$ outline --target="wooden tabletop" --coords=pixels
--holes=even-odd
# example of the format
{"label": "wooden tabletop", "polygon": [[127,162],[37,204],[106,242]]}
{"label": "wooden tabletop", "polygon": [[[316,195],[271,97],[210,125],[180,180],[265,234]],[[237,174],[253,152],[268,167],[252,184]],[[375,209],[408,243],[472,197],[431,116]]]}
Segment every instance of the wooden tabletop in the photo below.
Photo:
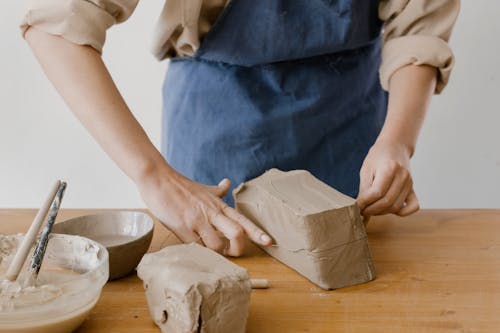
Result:
{"label": "wooden tabletop", "polygon": [[[464,333],[485,332],[500,332],[500,210],[426,210],[404,219],[391,216],[372,219],[367,230],[370,244],[377,271],[377,280],[362,285],[331,291],[325,291],[315,286],[292,270],[255,248],[245,258],[231,259],[236,263],[247,268],[252,278],[267,278],[271,285],[270,289],[253,291],[247,329],[247,333],[338,332],[384,332],[460,332]],[[108,283],[104,288],[101,298],[89,317],[76,333],[120,333],[127,332],[156,333],[160,332],[150,318],[141,281],[134,274],[123,279]],[[35,215],[35,210],[5,210],[0,210],[0,233],[13,233],[25,231]],[[165,228],[157,223],[151,252],[178,241]],[[101,210],[61,210],[58,220],[96,212]]]}

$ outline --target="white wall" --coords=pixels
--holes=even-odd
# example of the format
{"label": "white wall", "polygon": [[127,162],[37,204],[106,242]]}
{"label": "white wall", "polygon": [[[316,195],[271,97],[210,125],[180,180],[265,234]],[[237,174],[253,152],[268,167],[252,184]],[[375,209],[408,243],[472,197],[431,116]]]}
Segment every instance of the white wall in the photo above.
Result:
{"label": "white wall", "polygon": [[462,0],[462,9],[451,41],[456,57],[456,66],[449,84],[444,93],[434,99],[420,139],[413,165],[416,188],[423,207],[492,208],[500,208],[500,68],[498,59],[500,59],[500,22],[498,18],[500,7],[500,1],[480,0],[476,1]]}
{"label": "white wall", "polygon": [[[3,0],[0,18],[0,207],[35,207],[39,205],[53,179],[60,178],[67,180],[69,185],[63,207],[143,207],[134,186],[99,148],[70,113],[44,76],[18,32],[17,26],[22,10],[18,0]],[[500,140],[498,102],[500,94],[500,68],[497,64],[500,53],[500,2],[484,0],[463,1],[462,10],[452,41],[457,57],[457,64],[450,83],[443,95],[434,99],[413,163],[417,192],[424,208],[446,207],[461,208],[500,207]],[[142,1],[132,18],[126,23],[112,29],[103,55],[117,83],[136,116],[155,142],[159,145],[161,108],[161,86],[166,64],[156,62],[149,52],[149,44],[154,23],[163,1]]]}
{"label": "white wall", "polygon": [[[66,107],[46,78],[17,29],[22,13],[21,0],[2,0],[2,8],[0,12],[0,69],[0,207],[34,207],[39,206],[52,181],[58,178],[66,180],[68,185],[63,205],[67,207],[143,207],[142,203],[133,183],[108,158]],[[134,113],[157,145],[160,141],[161,85],[167,64],[157,62],[149,51],[152,29],[162,5],[161,1],[142,1],[131,19],[124,24],[114,27],[108,34],[109,43],[105,46],[104,57],[114,78]]]}

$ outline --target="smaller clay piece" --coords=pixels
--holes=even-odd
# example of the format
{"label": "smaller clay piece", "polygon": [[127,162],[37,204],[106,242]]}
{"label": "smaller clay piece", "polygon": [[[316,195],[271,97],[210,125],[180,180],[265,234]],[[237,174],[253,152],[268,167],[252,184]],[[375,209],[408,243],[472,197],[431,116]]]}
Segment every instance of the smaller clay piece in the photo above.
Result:
{"label": "smaller clay piece", "polygon": [[246,216],[268,233],[276,243],[263,249],[272,256],[289,266],[323,289],[334,289],[366,282],[375,278],[374,268],[361,215],[354,199],[344,195],[317,179],[307,171],[299,170],[284,172],[273,168],[262,175],[239,186],[233,192],[237,210]]}
{"label": "smaller clay piece", "polygon": [[246,270],[213,251],[194,243],[166,247],[160,251],[144,255],[137,269],[138,275],[143,281],[150,313],[154,321],[160,328],[163,333],[232,333],[245,332],[246,323],[250,300],[251,284]]}

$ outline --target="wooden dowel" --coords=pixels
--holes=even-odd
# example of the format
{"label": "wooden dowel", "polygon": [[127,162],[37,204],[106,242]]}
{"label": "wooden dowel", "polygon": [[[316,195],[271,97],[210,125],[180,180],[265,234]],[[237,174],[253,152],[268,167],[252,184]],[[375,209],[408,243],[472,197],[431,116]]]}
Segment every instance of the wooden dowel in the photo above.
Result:
{"label": "wooden dowel", "polygon": [[251,288],[254,289],[265,289],[269,288],[269,283],[267,279],[252,279],[250,280],[251,284]]}
{"label": "wooden dowel", "polygon": [[30,250],[36,239],[37,235],[48,212],[51,204],[55,197],[61,182],[58,180],[53,184],[47,197],[43,203],[31,225],[24,237],[9,267],[5,276],[8,280],[12,281],[16,280],[25,262]]}

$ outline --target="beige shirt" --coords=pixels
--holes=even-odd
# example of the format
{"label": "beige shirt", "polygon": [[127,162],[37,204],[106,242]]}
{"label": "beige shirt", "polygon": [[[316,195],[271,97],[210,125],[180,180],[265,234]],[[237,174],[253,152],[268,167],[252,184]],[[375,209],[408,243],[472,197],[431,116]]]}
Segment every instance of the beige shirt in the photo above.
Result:
{"label": "beige shirt", "polygon": [[[380,0],[379,9],[379,18],[384,21],[382,60],[380,71],[381,84],[387,91],[391,75],[398,69],[409,64],[435,66],[439,71],[436,93],[440,93],[447,83],[454,63],[454,56],[448,44],[452,29],[458,15],[460,4],[460,0]],[[51,34],[58,35],[77,44],[91,46],[101,53],[105,40],[106,32],[112,25],[125,21],[133,12],[139,0],[28,0],[26,12],[21,26],[23,33],[31,26]],[[177,56],[192,56],[198,48],[203,37],[209,30],[226,5],[231,0],[166,0],[158,21],[153,40],[153,53],[159,60]]]}

